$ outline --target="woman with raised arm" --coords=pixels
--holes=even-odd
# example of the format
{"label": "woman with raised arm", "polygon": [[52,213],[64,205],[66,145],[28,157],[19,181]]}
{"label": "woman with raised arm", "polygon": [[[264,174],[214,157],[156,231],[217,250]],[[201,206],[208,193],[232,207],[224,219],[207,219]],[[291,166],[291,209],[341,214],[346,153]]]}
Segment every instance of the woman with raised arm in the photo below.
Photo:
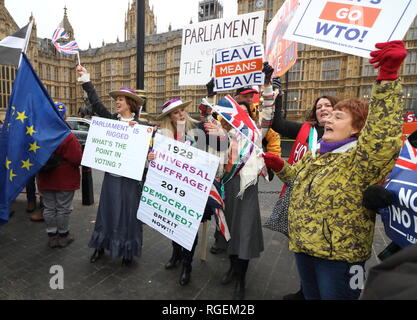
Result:
{"label": "woman with raised arm", "polygon": [[[122,265],[130,265],[134,256],[140,257],[141,253],[143,236],[143,229],[142,222],[137,219],[137,212],[143,185],[143,181],[138,181],[106,172],[104,177],[97,214],[94,231],[89,242],[89,247],[95,250],[89,261],[93,263],[102,257],[107,249],[113,259],[118,258],[122,258]],[[102,117],[127,122],[132,126],[136,124],[150,125],[139,120],[141,106],[143,105],[144,99],[137,95],[135,91],[125,88],[108,93],[116,102],[116,113],[111,114],[105,106],[101,102],[90,79],[90,77],[85,68],[79,65],[76,70],[81,76],[78,80],[87,94],[94,113]]]}
{"label": "woman with raised arm", "polygon": [[289,249],[295,253],[297,266],[305,299],[357,299],[360,294],[360,286],[354,285],[359,280],[354,278],[365,274],[364,268],[366,260],[371,256],[376,214],[362,206],[363,191],[370,185],[379,183],[393,167],[397,155],[401,147],[402,119],[403,104],[401,86],[397,73],[407,54],[402,41],[392,41],[375,45],[379,50],[372,52],[370,62],[375,63],[379,70],[377,81],[373,87],[369,113],[367,103],[357,99],[344,100],[335,105],[331,116],[327,118],[324,128],[324,133],[316,152],[312,149],[295,165],[290,165],[277,156],[267,153],[264,156],[267,166],[273,169],[282,181],[293,181],[293,185],[288,212],[289,232]]}

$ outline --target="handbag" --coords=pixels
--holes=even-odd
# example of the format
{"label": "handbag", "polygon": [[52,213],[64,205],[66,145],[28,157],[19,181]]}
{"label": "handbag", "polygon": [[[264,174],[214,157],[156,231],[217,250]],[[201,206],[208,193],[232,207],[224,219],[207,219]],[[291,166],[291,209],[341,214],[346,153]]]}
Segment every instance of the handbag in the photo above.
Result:
{"label": "handbag", "polygon": [[292,183],[287,183],[284,193],[280,196],[275,205],[272,213],[263,226],[264,227],[273,231],[276,231],[281,233],[288,237],[288,211],[292,187]]}

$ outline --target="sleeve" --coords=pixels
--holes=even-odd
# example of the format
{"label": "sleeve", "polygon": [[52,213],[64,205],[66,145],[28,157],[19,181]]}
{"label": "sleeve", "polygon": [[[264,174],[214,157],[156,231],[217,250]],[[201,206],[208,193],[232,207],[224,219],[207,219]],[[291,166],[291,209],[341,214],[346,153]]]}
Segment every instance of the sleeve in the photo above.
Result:
{"label": "sleeve", "polygon": [[81,164],[82,156],[82,151],[81,146],[76,137],[73,133],[70,133],[65,140],[64,140],[56,151],[56,153],[60,156],[65,160],[69,162],[75,166],[79,166]]}
{"label": "sleeve", "polygon": [[283,119],[282,115],[283,97],[282,95],[276,97],[275,102],[275,110],[271,128],[282,136],[287,137],[291,139],[296,139],[297,136],[303,124],[303,123],[296,122]]}
{"label": "sleeve", "polygon": [[262,138],[265,138],[268,133],[268,131],[271,127],[274,114],[274,95],[273,90],[271,85],[267,86],[266,86],[262,95],[263,97],[263,105],[261,106],[262,114],[261,124]]}
{"label": "sleeve", "polygon": [[265,138],[266,138],[267,142],[266,148],[267,152],[268,152],[281,156],[281,141],[280,137],[278,133],[271,129],[269,129],[269,130]]}
{"label": "sleeve", "polygon": [[82,84],[83,90],[87,93],[89,101],[92,107],[92,110],[101,117],[106,118],[111,118],[112,116],[110,112],[107,109],[101,102],[93,85],[92,82],[87,82]]}
{"label": "sleeve", "polygon": [[286,161],[284,161],[284,166],[280,172],[275,172],[275,173],[280,179],[282,182],[287,183],[294,180],[298,173],[305,165],[305,164],[309,162],[311,158],[311,151],[308,151],[306,155],[301,158],[296,164],[292,165],[291,165]]}
{"label": "sleeve", "polygon": [[396,158],[401,148],[402,123],[403,99],[401,81],[399,80],[384,82],[380,84],[374,84],[372,91],[372,96],[368,114],[367,121],[359,136],[356,154],[354,160],[361,175],[371,182],[375,177],[382,178],[392,169]]}

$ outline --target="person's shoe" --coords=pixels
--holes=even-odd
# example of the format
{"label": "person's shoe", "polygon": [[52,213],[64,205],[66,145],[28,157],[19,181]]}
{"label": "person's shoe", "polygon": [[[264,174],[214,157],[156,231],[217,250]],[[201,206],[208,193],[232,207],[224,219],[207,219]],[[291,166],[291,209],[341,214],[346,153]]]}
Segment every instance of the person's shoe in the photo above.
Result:
{"label": "person's shoe", "polygon": [[210,253],[215,254],[217,254],[225,252],[225,249],[221,248],[216,247],[218,246],[213,245],[210,249]]}
{"label": "person's shoe", "polygon": [[244,300],[245,296],[245,279],[243,278],[238,278],[236,281],[233,297],[233,300]]}
{"label": "person's shoe", "polygon": [[182,260],[182,255],[181,248],[175,247],[173,247],[173,250],[172,255],[170,259],[165,265],[165,269],[169,270],[170,269],[176,268],[178,263],[180,263]]}
{"label": "person's shoe", "polygon": [[94,263],[101,258],[104,254],[104,249],[96,249],[93,254],[90,258],[90,262],[93,263]]}
{"label": "person's shoe", "polygon": [[301,289],[297,292],[292,294],[288,294],[284,296],[283,295],[283,300],[305,300],[305,298]]}
{"label": "person's shoe", "polygon": [[62,237],[63,236],[59,236],[58,242],[60,247],[62,248],[66,247],[74,241],[74,238],[70,235],[69,235]]}
{"label": "person's shoe", "polygon": [[31,213],[33,213],[35,211],[36,207],[36,202],[28,202],[26,212]]}
{"label": "person's shoe", "polygon": [[48,240],[48,247],[52,248],[56,248],[60,246],[59,244],[59,240],[58,238],[60,237],[56,236],[50,236]]}
{"label": "person's shoe", "polygon": [[43,213],[39,212],[40,213],[36,213],[32,215],[31,214],[30,220],[34,222],[43,222],[44,220],[44,218]]}
{"label": "person's shoe", "polygon": [[233,268],[231,267],[223,276],[221,280],[221,284],[224,285],[226,285],[232,282],[235,277],[235,272]]}
{"label": "person's shoe", "polygon": [[190,281],[192,268],[191,265],[185,264],[184,262],[183,266],[179,281],[180,285],[183,286],[187,285]]}

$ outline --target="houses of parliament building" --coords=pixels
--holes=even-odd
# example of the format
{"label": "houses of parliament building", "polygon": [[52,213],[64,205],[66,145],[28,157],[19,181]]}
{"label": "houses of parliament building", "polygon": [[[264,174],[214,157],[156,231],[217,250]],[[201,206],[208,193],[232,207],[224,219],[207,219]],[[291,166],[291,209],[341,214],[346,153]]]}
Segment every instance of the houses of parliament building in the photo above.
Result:
{"label": "houses of parliament building", "polygon": [[[370,97],[371,87],[377,72],[367,59],[299,43],[297,63],[288,71],[288,77],[282,77],[283,88],[287,88],[286,102],[287,110],[287,119],[303,121],[306,110],[310,109],[314,101],[318,96],[326,94],[346,98],[356,97],[366,99]],[[181,54],[182,30],[173,30],[163,33],[156,33],[155,15],[149,5],[149,0],[145,0],[145,90],[147,99],[146,112],[151,117],[159,113],[164,102],[175,97],[193,101],[191,112],[196,113],[201,99],[206,93],[206,86],[190,86],[184,87],[178,85]],[[103,43],[101,47],[80,51],[81,61],[90,73],[93,82],[104,104],[112,110],[114,103],[108,95],[109,91],[123,87],[136,88],[136,0],[127,9],[125,20],[125,30],[124,41],[109,44]],[[57,53],[50,39],[37,38],[36,17],[29,17],[35,21],[27,53],[34,68],[53,99],[67,105],[70,115],[76,116],[80,107],[85,105],[85,97],[81,86],[77,83],[75,70],[76,56],[65,56]],[[404,39],[408,52],[408,56],[401,69],[401,76],[403,80],[406,110],[412,110],[417,100],[417,20],[414,20]],[[260,10],[265,10],[265,35],[266,27],[285,0],[238,0],[238,15]],[[0,119],[4,119],[16,69],[8,66],[0,66]],[[223,6],[219,0],[200,0],[199,5],[199,22],[223,17]],[[17,25],[5,6],[4,0],[0,0],[0,40],[22,27]],[[62,25],[72,38],[76,37],[69,18],[70,14],[65,8]]]}

